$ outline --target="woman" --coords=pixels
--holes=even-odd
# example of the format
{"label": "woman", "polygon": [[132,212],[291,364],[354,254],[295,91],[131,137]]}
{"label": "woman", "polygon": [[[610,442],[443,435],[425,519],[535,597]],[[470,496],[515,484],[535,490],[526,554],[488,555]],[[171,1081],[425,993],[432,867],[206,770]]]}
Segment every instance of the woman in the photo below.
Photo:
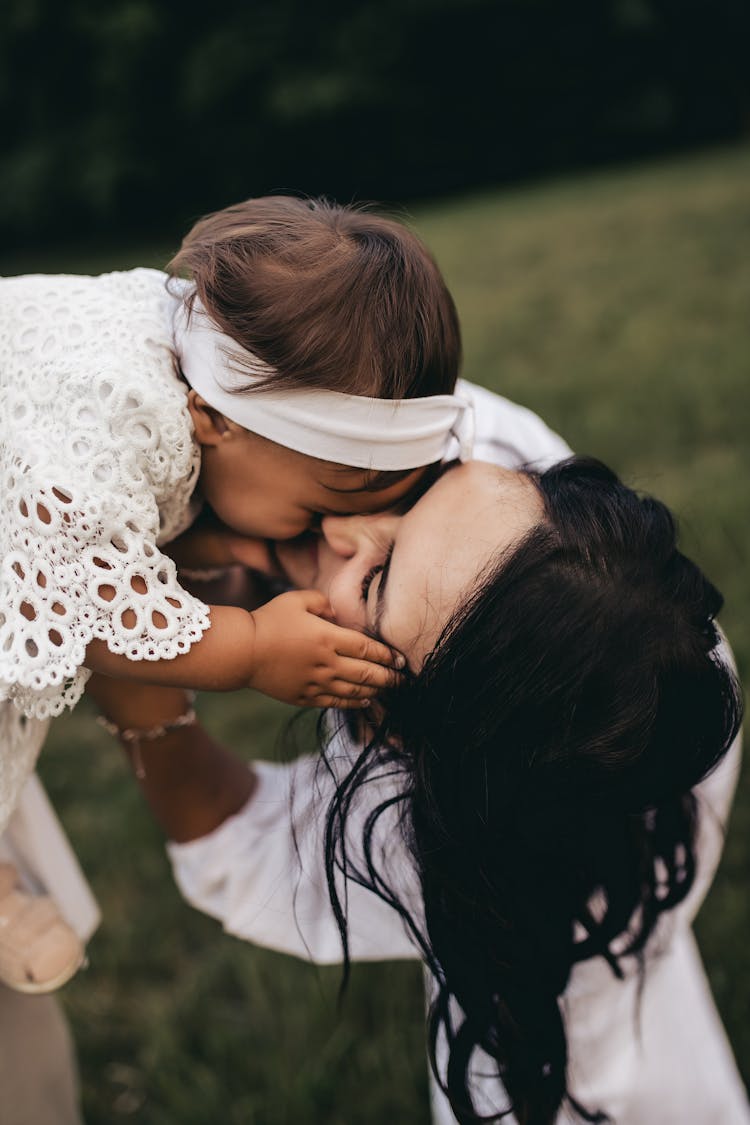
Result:
{"label": "woman", "polygon": [[[467,1122],[510,1111],[526,1125],[575,1120],[714,1123],[748,1122],[748,1106],[709,994],[690,934],[690,920],[711,879],[733,782],[736,751],[692,793],[726,754],[739,728],[740,703],[733,677],[717,653],[720,595],[675,547],[673,520],[661,503],[637,497],[599,463],[572,460],[537,476],[478,463],[453,468],[405,515],[324,519],[320,542],[278,550],[291,579],[326,590],[338,621],[377,634],[404,653],[412,676],[374,710],[367,730],[328,720],[323,758],[304,758],[288,767],[257,764],[251,772],[194,726],[139,744],[143,789],[170,836],[176,875],[186,897],[238,936],[316,961],[421,956],[429,971],[431,1002],[428,1026],[432,1066],[446,1095],[435,1098],[438,1120]],[[172,718],[184,706],[180,696],[119,701],[99,696],[121,727],[149,706],[154,723]]]}

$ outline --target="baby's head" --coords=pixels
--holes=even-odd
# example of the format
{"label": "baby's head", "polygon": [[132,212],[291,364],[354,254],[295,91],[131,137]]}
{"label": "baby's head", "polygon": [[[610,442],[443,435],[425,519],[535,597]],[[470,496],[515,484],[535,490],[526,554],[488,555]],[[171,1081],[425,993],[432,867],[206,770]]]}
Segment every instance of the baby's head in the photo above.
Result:
{"label": "baby's head", "polygon": [[[441,459],[434,448],[417,449],[425,417],[413,414],[414,406],[390,409],[381,401],[364,417],[364,400],[412,400],[453,395],[460,361],[460,333],[454,304],[434,260],[416,236],[396,221],[328,202],[280,196],[252,199],[200,220],[187,236],[169,271],[189,278],[178,332],[178,357],[192,389],[188,398],[196,433],[203,450],[201,481],[204,494],[220,518],[239,532],[277,538],[293,537],[312,525],[319,514],[380,511],[418,486],[431,461]],[[295,410],[305,403],[307,433],[259,418],[273,414],[274,402]],[[410,409],[415,424],[394,428],[397,412],[404,418]],[[350,421],[342,421],[349,405],[355,409]],[[361,431],[372,423],[372,435]]]}

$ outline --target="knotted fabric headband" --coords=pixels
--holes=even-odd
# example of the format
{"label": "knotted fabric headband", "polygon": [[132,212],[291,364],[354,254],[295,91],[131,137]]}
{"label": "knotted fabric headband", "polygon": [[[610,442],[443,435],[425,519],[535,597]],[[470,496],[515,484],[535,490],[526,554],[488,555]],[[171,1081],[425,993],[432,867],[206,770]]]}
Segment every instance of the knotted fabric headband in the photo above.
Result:
{"label": "knotted fabric headband", "polygon": [[181,298],[174,314],[175,345],[180,365],[189,385],[199,393],[206,403],[240,426],[284,446],[316,458],[358,468],[385,471],[412,469],[443,460],[457,440],[460,460],[471,458],[474,432],[473,402],[458,384],[457,393],[402,400],[386,400],[316,389],[273,390],[273,385],[244,395],[240,390],[274,374],[274,370],[220,331],[195,297],[191,314]]}

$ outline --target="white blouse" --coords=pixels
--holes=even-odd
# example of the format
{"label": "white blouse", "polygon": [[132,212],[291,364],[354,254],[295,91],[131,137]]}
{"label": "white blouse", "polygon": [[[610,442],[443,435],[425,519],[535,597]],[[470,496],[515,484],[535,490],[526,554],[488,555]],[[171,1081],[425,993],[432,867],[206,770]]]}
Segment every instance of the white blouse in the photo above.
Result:
{"label": "white blouse", "polygon": [[[170,659],[189,649],[209,625],[207,608],[178,585],[174,564],[158,548],[188,527],[197,512],[192,500],[201,461],[187,405],[187,391],[174,362],[172,317],[178,300],[165,290],[166,274],[148,268],[93,277],[33,275],[0,279],[0,831],[7,820],[44,739],[46,720],[79,700],[89,672],[82,666],[89,641],[103,639],[111,650],[137,660]],[[123,624],[125,610],[134,613],[135,625]]]}

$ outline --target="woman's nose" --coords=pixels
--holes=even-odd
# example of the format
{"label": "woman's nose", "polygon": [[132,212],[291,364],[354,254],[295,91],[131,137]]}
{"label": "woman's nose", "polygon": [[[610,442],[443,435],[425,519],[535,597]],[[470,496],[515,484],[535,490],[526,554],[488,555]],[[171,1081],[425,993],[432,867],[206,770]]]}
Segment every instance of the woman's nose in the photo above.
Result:
{"label": "woman's nose", "polygon": [[394,537],[401,517],[391,512],[382,512],[341,516],[327,515],[323,517],[320,527],[323,538],[333,551],[342,558],[348,559],[360,554],[369,555],[374,550],[381,550],[385,540]]}
{"label": "woman's nose", "polygon": [[320,525],[320,530],[325,540],[334,552],[340,556],[346,558],[352,557],[356,554],[358,546],[362,539],[364,531],[362,518],[355,516],[337,516],[327,515],[322,518]]}

